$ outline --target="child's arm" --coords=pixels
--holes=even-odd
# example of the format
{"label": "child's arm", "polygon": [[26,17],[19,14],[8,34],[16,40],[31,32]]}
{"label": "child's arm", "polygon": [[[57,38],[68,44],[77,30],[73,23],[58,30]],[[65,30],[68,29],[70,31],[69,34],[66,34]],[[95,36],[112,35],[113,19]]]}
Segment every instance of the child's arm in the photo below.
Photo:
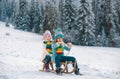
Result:
{"label": "child's arm", "polygon": [[68,43],[64,45],[64,49],[68,51],[70,51],[72,46],[72,43]]}
{"label": "child's arm", "polygon": [[65,45],[64,44],[64,49],[68,51],[72,50],[71,49],[69,46]]}

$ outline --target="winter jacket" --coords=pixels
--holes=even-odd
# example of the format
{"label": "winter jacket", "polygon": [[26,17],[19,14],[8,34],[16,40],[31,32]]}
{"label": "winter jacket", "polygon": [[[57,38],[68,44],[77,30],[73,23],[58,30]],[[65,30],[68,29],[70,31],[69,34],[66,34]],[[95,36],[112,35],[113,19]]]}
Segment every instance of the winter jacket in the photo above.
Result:
{"label": "winter jacket", "polygon": [[[66,45],[57,44],[53,42],[52,44],[52,48],[53,56],[52,56],[54,63],[55,61],[55,57],[59,55],[60,56],[64,56],[64,50],[69,51],[72,49],[70,48]],[[59,49],[59,50],[58,51],[58,49]]]}
{"label": "winter jacket", "polygon": [[52,41],[47,42],[49,41],[43,41],[43,45],[42,48],[43,46],[42,50],[43,48],[42,54],[43,52],[41,60],[43,60],[44,59],[46,55],[48,55],[52,57]]}

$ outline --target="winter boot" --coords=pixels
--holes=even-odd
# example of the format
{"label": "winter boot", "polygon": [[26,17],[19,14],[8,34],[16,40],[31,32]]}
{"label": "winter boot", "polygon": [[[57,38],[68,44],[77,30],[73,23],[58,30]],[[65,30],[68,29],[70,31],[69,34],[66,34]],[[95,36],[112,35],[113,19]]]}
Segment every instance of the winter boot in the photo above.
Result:
{"label": "winter boot", "polygon": [[82,75],[79,71],[79,69],[77,69],[73,72],[77,75]]}
{"label": "winter boot", "polygon": [[61,69],[62,70],[61,68],[57,68],[56,71],[57,75],[62,75]]}
{"label": "winter boot", "polygon": [[45,68],[46,72],[50,72],[49,65],[50,64],[45,64]]}

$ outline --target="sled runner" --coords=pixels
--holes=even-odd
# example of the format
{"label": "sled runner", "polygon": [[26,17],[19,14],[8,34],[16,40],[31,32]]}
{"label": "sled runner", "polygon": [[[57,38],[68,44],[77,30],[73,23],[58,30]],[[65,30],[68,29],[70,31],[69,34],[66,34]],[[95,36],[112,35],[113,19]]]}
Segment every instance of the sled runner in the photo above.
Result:
{"label": "sled runner", "polygon": [[[64,66],[61,72],[63,73],[72,74],[76,69],[76,62],[72,63],[74,62],[70,62],[66,61],[67,62],[61,62],[61,66],[62,64]],[[74,67],[70,68],[69,69],[68,65],[72,65],[70,66],[74,65]]]}

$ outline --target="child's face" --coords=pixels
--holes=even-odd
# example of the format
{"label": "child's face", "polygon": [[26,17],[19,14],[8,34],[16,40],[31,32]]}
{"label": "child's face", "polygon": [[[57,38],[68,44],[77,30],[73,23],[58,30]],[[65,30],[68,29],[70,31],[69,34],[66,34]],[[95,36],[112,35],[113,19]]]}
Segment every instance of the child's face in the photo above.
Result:
{"label": "child's face", "polygon": [[57,42],[62,42],[63,40],[60,36],[57,40]]}
{"label": "child's face", "polygon": [[50,41],[51,39],[50,35],[47,35],[43,38],[47,41]]}

